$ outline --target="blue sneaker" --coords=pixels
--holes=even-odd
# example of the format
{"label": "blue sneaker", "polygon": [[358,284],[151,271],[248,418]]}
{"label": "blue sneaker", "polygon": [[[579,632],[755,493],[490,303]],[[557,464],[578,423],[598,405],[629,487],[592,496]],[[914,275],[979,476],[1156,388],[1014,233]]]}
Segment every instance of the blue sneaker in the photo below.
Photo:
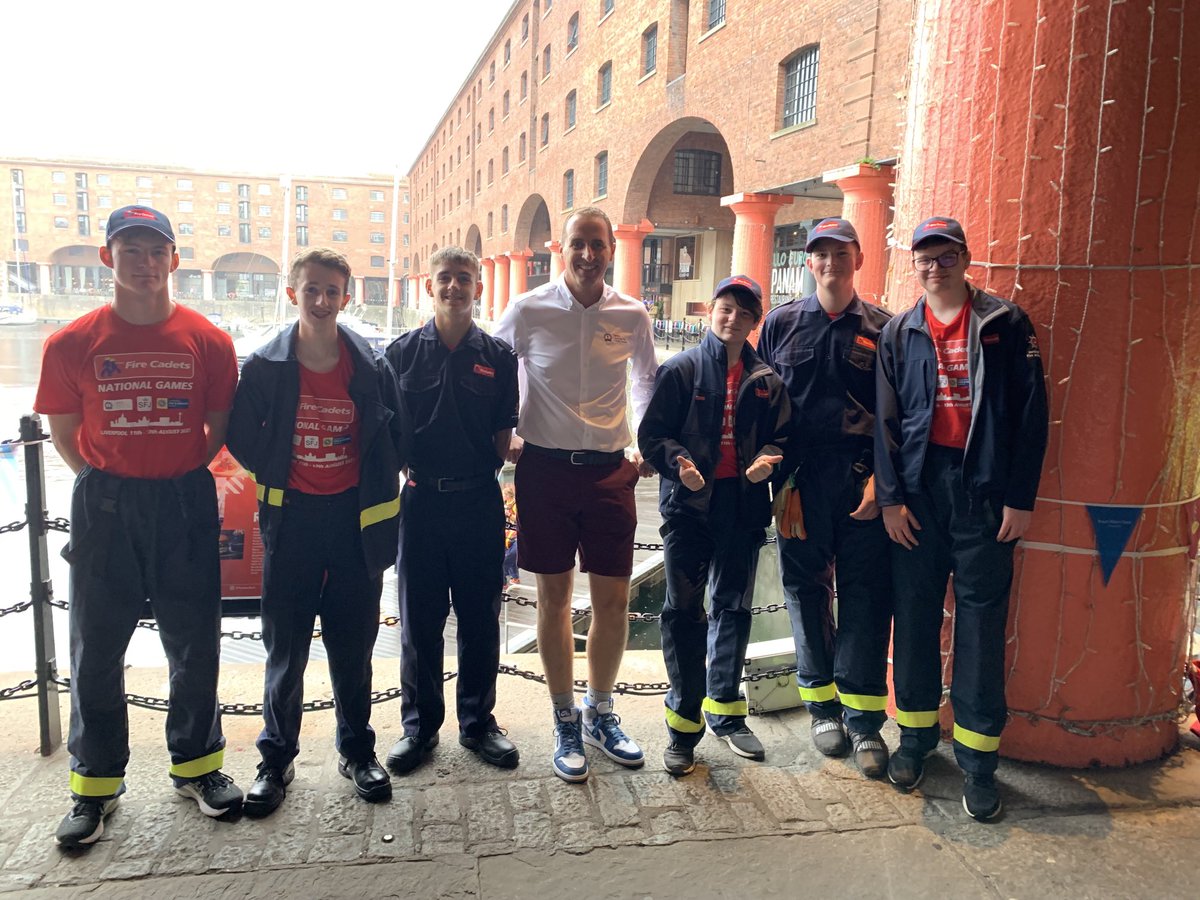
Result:
{"label": "blue sneaker", "polygon": [[619,717],[612,713],[612,701],[601,701],[596,707],[590,706],[585,697],[582,717],[583,721],[583,740],[585,744],[597,747],[609,758],[622,765],[632,768],[641,767],[644,763],[644,752],[621,730]]}
{"label": "blue sneaker", "polygon": [[582,739],[580,710],[575,706],[569,709],[555,710],[555,727],[556,745],[552,763],[555,774],[566,781],[574,783],[584,782],[588,779],[589,770]]}

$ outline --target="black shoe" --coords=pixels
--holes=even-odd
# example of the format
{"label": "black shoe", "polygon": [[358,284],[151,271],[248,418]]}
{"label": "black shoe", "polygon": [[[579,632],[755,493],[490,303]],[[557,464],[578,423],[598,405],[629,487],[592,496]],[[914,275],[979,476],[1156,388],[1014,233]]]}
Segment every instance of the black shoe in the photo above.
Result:
{"label": "black shoe", "polygon": [[765,751],[761,742],[748,727],[744,726],[731,733],[719,736],[730,748],[733,752],[741,757],[757,761],[765,760]]}
{"label": "black shoe", "polygon": [[934,750],[923,752],[902,746],[891,756],[887,768],[888,777],[891,782],[906,791],[916,788],[924,777],[924,760],[933,754]]}
{"label": "black shoe", "polygon": [[229,813],[236,813],[241,809],[243,802],[243,794],[231,778],[217,770],[176,785],[176,793],[195,800],[203,814],[210,817],[219,817]]}
{"label": "black shoe", "polygon": [[459,743],[464,747],[478,754],[482,760],[492,765],[502,768],[509,769],[517,767],[519,760],[519,751],[507,737],[505,732],[499,729],[493,729],[477,737],[460,734]]}
{"label": "black shoe", "polygon": [[862,734],[855,732],[850,732],[850,739],[852,744],[855,761],[863,775],[869,778],[879,778],[887,771],[889,759],[888,749],[879,732],[868,734]]}
{"label": "black shoe", "polygon": [[849,748],[849,744],[841,717],[826,717],[813,715],[811,722],[811,733],[814,744],[820,753],[828,757],[840,757],[845,756]]}
{"label": "black shoe", "polygon": [[120,799],[119,795],[105,800],[78,800],[71,811],[62,820],[55,834],[55,842],[64,847],[77,847],[90,845],[98,840],[103,833],[105,819],[116,809]]}
{"label": "black shoe", "polygon": [[392,787],[389,776],[380,764],[376,756],[372,754],[368,759],[353,761],[340,757],[338,769],[339,773],[352,780],[356,791],[360,797],[369,802],[377,802],[390,799],[392,795]]}
{"label": "black shoe", "polygon": [[282,803],[286,795],[286,786],[292,782],[295,774],[294,765],[290,762],[283,770],[263,762],[258,765],[256,779],[247,793],[243,805],[244,814],[253,817],[264,817],[275,811]]}
{"label": "black shoe", "polygon": [[695,765],[693,748],[681,746],[675,743],[670,743],[665,750],[663,758],[665,770],[674,777],[681,777],[693,772]]}
{"label": "black shoe", "polygon": [[387,768],[395,774],[402,775],[411,772],[423,762],[425,757],[439,742],[439,736],[435,734],[424,740],[414,735],[407,735],[398,740],[391,749],[386,759]]}
{"label": "black shoe", "polygon": [[977,820],[989,820],[1001,813],[1002,803],[996,783],[993,775],[978,775],[966,774],[965,779],[962,804],[967,814]]}

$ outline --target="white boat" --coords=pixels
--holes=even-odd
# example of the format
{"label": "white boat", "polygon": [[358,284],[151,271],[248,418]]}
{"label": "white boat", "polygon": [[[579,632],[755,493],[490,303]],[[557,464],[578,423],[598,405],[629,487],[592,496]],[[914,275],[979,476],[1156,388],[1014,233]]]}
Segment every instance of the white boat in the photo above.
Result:
{"label": "white boat", "polygon": [[37,324],[37,314],[31,310],[27,310],[20,306],[13,306],[0,306],[0,325],[20,326]]}

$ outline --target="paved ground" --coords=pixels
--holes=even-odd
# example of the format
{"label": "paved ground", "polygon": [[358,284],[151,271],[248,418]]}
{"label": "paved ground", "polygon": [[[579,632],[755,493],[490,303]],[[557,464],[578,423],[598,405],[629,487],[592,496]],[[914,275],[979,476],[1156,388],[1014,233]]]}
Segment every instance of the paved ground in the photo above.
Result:
{"label": "paved ground", "polygon": [[[743,761],[710,736],[701,744],[696,773],[675,781],[660,769],[664,739],[660,698],[622,698],[617,705],[629,730],[647,749],[648,765],[636,772],[596,759],[587,785],[567,785],[550,774],[551,730],[544,687],[503,676],[498,714],[524,755],[515,772],[491,770],[457,745],[450,725],[427,766],[395,782],[392,802],[371,807],[355,798],[329,745],[333,713],[313,713],[306,719],[297,776],[284,806],[268,820],[212,821],[171,791],[166,779],[161,714],[133,708],[129,792],[101,841],[86,852],[66,852],[54,846],[50,836],[68,806],[65,750],[45,760],[36,755],[36,703],[26,700],[0,704],[0,891],[22,891],[36,897],[302,898],[379,897],[549,897],[626,898],[783,896],[1025,898],[1147,897],[1194,894],[1200,853],[1200,742],[1186,735],[1180,752],[1164,761],[1127,770],[1074,772],[1007,763],[1001,769],[1007,808],[1002,820],[984,826],[966,819],[960,805],[960,780],[947,747],[933,759],[921,792],[904,796],[887,783],[867,782],[847,762],[826,760],[811,750],[807,715],[798,709],[751,720],[769,750],[766,764]],[[254,772],[257,718],[226,717],[227,770],[247,787]],[[227,665],[221,686],[225,702],[255,700],[262,689],[260,668]],[[661,656],[646,651],[628,655],[622,678],[652,682],[662,679]],[[398,702],[378,706],[375,719],[383,753],[398,735]],[[129,690],[163,696],[164,670],[129,670]],[[329,695],[324,667],[314,662],[306,687],[309,700]],[[382,660],[375,679],[380,688],[396,683],[396,672]]]}

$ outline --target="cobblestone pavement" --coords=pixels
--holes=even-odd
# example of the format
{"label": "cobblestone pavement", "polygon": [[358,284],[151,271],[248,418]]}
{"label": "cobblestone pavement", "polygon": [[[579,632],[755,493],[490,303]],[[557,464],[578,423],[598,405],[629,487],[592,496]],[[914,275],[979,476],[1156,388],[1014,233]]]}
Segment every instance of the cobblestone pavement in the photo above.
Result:
{"label": "cobblestone pavement", "polygon": [[[128,793],[97,844],[83,852],[57,849],[51,835],[68,806],[65,749],[45,760],[36,755],[36,705],[29,701],[5,703],[0,711],[0,802],[0,891],[26,890],[36,896],[293,897],[396,896],[550,896],[584,877],[595,881],[591,897],[746,896],[746,891],[807,894],[825,885],[845,896],[1067,896],[1149,896],[1184,886],[1200,853],[1200,746],[1190,736],[1179,753],[1159,763],[1124,770],[1075,772],[1005,762],[1001,770],[1007,812],[996,825],[968,821],[960,805],[961,779],[946,746],[931,761],[922,790],[910,795],[860,777],[850,761],[823,759],[810,746],[807,714],[796,709],[750,720],[767,747],[767,763],[743,761],[710,735],[700,744],[696,772],[676,781],[660,769],[665,739],[659,698],[620,698],[616,709],[648,753],[644,770],[626,770],[592,752],[592,778],[584,785],[565,784],[550,773],[551,731],[544,687],[504,677],[498,715],[522,750],[522,765],[512,773],[492,769],[456,744],[452,724],[425,766],[394,782],[391,802],[365,805],[339,773],[331,746],[332,712],[306,716],[296,779],[281,810],[267,819],[210,820],[171,790],[165,774],[161,713],[130,710],[133,755],[127,775]],[[257,719],[226,717],[226,770],[247,788],[254,774]],[[227,666],[222,699],[252,699],[260,689],[261,669]],[[375,708],[381,757],[398,735],[398,703]],[[628,656],[623,678],[660,679],[661,657],[640,652]],[[161,692],[164,671],[130,671],[129,690]],[[315,664],[306,685],[309,700],[328,692],[325,670]],[[391,671],[377,674],[377,687],[395,682]]]}

